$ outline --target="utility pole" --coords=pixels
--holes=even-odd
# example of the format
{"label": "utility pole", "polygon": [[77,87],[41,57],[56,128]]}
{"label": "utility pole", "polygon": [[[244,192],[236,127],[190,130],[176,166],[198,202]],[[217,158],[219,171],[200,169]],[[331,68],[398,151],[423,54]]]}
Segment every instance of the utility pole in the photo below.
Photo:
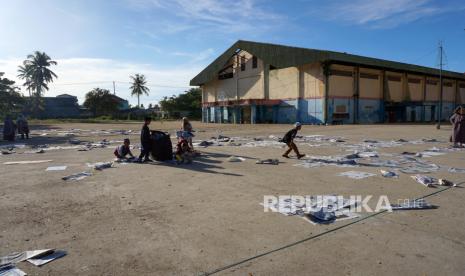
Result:
{"label": "utility pole", "polygon": [[441,125],[442,115],[443,95],[443,81],[442,77],[443,57],[443,48],[442,41],[439,41],[439,74],[440,82],[439,80],[440,86],[440,92],[439,109],[438,116],[437,129],[440,129]]}
{"label": "utility pole", "polygon": [[113,81],[113,89],[114,95],[116,95],[115,88],[115,81]]}

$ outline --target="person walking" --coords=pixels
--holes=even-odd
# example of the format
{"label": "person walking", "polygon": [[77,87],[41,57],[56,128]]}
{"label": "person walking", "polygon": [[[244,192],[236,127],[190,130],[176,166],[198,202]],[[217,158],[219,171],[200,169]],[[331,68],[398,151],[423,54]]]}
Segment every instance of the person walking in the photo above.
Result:
{"label": "person walking", "polygon": [[453,142],[454,147],[463,147],[465,144],[465,108],[461,106],[460,106],[455,109],[455,110],[453,115],[451,116],[450,121],[452,125],[452,131],[451,142]]}
{"label": "person walking", "polygon": [[141,152],[138,159],[139,162],[151,162],[152,160],[151,161],[149,157],[151,150],[152,146],[152,142],[150,130],[148,126],[151,122],[151,118],[149,117],[145,117],[144,122],[144,124],[141,131],[141,148],[142,146]]}
{"label": "person walking", "polygon": [[282,140],[282,142],[286,143],[288,147],[288,149],[282,156],[286,158],[289,158],[289,154],[292,150],[297,154],[297,158],[300,159],[305,156],[304,154],[300,154],[300,153],[295,143],[294,144],[294,139],[299,131],[301,130],[302,126],[300,122],[296,122],[293,129],[289,130],[285,135]]}

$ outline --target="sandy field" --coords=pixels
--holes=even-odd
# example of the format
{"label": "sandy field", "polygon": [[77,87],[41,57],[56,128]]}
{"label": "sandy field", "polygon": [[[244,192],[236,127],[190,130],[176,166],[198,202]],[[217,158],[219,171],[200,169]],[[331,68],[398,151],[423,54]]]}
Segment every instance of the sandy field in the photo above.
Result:
{"label": "sandy field", "polygon": [[[25,141],[17,140],[15,144],[27,144],[24,148],[13,149],[16,153],[0,156],[0,256],[27,250],[54,248],[66,250],[68,255],[38,268],[24,261],[16,266],[31,275],[211,275],[412,275],[465,275],[465,188],[465,173],[449,173],[448,167],[465,168],[465,151],[449,151],[444,154],[420,159],[439,165],[440,169],[427,175],[454,181],[459,187],[426,187],[414,181],[409,174],[400,172],[397,179],[381,177],[379,167],[355,167],[325,166],[310,168],[295,165],[302,161],[282,158],[284,144],[274,142],[272,135],[281,137],[291,127],[287,125],[222,125],[193,122],[197,139],[206,140],[219,135],[243,139],[241,146],[226,145],[197,148],[202,154],[190,165],[157,162],[144,164],[116,164],[114,168],[105,169],[79,181],[63,181],[63,176],[90,170],[86,163],[112,161],[115,144],[80,152],[69,143],[70,139],[94,142],[103,140],[120,141],[129,136],[133,145],[139,144],[140,124],[74,124],[34,125],[32,139]],[[357,144],[366,139],[381,141],[404,140],[418,143],[404,142],[398,146],[374,148],[385,160],[406,152],[418,152],[433,148],[447,149],[451,126],[445,125],[440,131],[431,125],[344,125],[340,126],[304,126],[299,136],[341,137],[346,142],[299,142],[300,151],[310,156],[344,155],[352,152],[342,144]],[[325,194],[386,196],[393,202],[426,196],[427,202],[436,205],[437,209],[387,212],[376,214],[361,211],[359,218],[314,225],[299,217],[264,211],[262,204],[265,195],[321,195]],[[172,137],[180,122],[153,122],[150,128],[170,132]],[[348,171],[370,172],[377,175],[358,180],[336,175]],[[35,154],[31,146],[44,144],[62,147]],[[281,161],[279,165],[258,165],[255,160],[275,157]],[[4,165],[6,161],[53,160],[46,163]],[[45,171],[48,166],[68,166],[65,171]],[[227,162],[230,156],[244,157],[244,162]],[[108,130],[134,130],[123,134]],[[421,139],[435,139],[440,142],[421,142]],[[10,144],[2,141],[0,147]]]}

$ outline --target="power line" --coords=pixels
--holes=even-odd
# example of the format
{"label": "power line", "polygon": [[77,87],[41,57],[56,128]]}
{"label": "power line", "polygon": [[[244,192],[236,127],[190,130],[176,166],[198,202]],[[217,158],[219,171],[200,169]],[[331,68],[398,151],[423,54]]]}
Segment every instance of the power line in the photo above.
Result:
{"label": "power line", "polygon": [[435,48],[431,50],[425,54],[411,61],[411,63],[415,63],[424,58],[432,54],[437,51],[437,48]]}
{"label": "power line", "polygon": [[[64,83],[56,83],[53,85],[62,86],[81,85],[100,84],[111,84],[114,82],[114,83],[127,84],[131,84],[131,82],[120,81],[93,81],[91,82],[84,82]],[[192,88],[189,86],[175,86],[156,84],[149,84],[145,86],[152,87],[171,88],[185,89]]]}

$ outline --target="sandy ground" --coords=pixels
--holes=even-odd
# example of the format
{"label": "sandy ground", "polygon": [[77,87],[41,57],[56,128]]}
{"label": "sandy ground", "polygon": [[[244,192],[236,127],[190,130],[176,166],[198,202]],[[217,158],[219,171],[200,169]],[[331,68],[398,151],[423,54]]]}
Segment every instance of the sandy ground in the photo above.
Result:
{"label": "sandy ground", "polygon": [[[117,165],[80,181],[70,182],[60,180],[63,176],[87,170],[86,162],[112,161],[114,146],[80,153],[74,149],[49,151],[39,154],[22,152],[30,149],[18,149],[16,154],[0,156],[0,255],[31,249],[56,248],[67,250],[67,256],[41,267],[22,262],[17,266],[30,275],[197,275],[224,267],[353,222],[349,220],[326,225],[312,225],[302,219],[263,211],[263,195],[312,195],[327,194],[388,196],[392,200],[420,197],[445,188],[427,188],[415,182],[406,174],[401,174],[399,180],[380,177],[379,168],[345,168],[337,167],[305,168],[293,166],[298,160],[281,158],[283,149],[271,147],[248,147],[216,146],[198,149],[203,154],[191,165],[179,165],[162,163]],[[383,213],[327,234],[264,255],[220,271],[216,275],[320,275],[324,274],[365,275],[463,275],[465,270],[465,218],[464,211],[465,189],[458,187],[445,190],[427,198],[428,202],[437,205],[438,209]],[[357,143],[364,139],[377,139],[381,140],[435,138],[443,142],[435,145],[425,144],[379,149],[380,153],[396,153],[448,146],[450,125],[438,130],[429,125],[387,125],[347,126],[304,126],[301,135],[319,134],[344,137],[348,143]],[[220,134],[230,136],[267,137],[271,134],[281,136],[289,129],[289,125],[213,125],[194,122],[199,140]],[[130,137],[134,143],[138,143],[139,124],[61,124],[57,125],[36,125],[34,129],[68,130],[72,128],[97,130],[120,129],[136,131]],[[465,167],[463,151],[427,158],[440,166]],[[344,149],[336,146],[313,147],[300,145],[302,153],[317,155],[344,154]],[[49,144],[67,146],[69,137],[33,136],[26,144]],[[355,180],[335,175],[348,170],[360,170],[378,174],[365,179]],[[91,141],[124,139],[124,135],[94,135],[87,132],[73,138]],[[446,178],[459,183],[465,182],[465,174],[452,174],[443,169],[429,175]],[[26,165],[3,165],[6,161],[38,160],[53,159],[50,163]],[[174,132],[179,123],[152,123],[151,128]],[[280,158],[279,166],[255,164],[255,158]],[[47,166],[68,165],[66,171],[46,172]],[[226,160],[231,155],[245,157],[245,162],[230,163]]]}

